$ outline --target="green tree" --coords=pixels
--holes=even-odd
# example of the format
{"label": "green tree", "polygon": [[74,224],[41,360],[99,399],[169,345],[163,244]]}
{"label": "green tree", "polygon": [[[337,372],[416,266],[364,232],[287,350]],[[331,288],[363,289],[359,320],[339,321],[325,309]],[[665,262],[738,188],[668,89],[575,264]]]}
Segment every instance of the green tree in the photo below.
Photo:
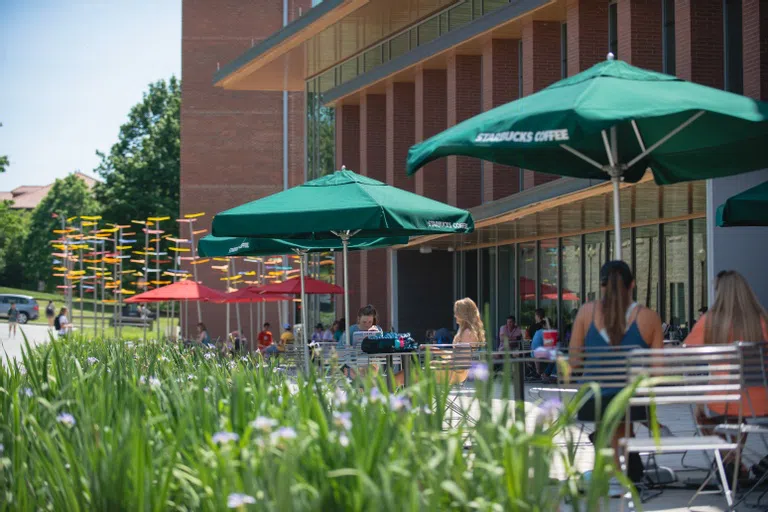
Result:
{"label": "green tree", "polygon": [[[9,159],[7,155],[0,155],[0,173],[4,173],[9,165]],[[0,127],[3,127],[2,123],[0,123]]]}
{"label": "green tree", "polygon": [[[170,216],[173,220],[179,216],[180,168],[180,83],[174,76],[167,81],[162,80],[150,85],[141,102],[130,109],[127,122],[121,126],[117,143],[113,145],[108,154],[97,152],[102,161],[96,171],[105,180],[94,188],[96,197],[103,206],[105,219],[121,224],[154,216]],[[163,228],[177,230],[176,222],[167,223]]]}
{"label": "green tree", "polygon": [[0,282],[7,286],[20,287],[24,285],[24,241],[27,235],[29,227],[29,212],[11,209],[12,201],[0,201],[0,208],[0,247]]}
{"label": "green tree", "polygon": [[48,193],[33,211],[31,215],[29,231],[24,244],[25,267],[24,271],[25,281],[28,286],[36,286],[38,282],[44,282],[46,289],[51,290],[61,279],[52,277],[52,251],[51,241],[58,236],[52,232],[56,229],[60,229],[62,219],[82,215],[101,215],[101,207],[83,180],[72,174],[63,179],[57,179]]}

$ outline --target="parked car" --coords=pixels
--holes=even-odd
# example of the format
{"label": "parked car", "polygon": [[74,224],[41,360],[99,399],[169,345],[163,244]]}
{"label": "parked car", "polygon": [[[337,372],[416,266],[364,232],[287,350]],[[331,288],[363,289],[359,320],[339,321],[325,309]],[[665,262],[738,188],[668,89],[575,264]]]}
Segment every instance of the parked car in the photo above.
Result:
{"label": "parked car", "polygon": [[15,303],[18,310],[18,322],[24,325],[27,321],[39,318],[39,306],[35,298],[26,295],[0,294],[0,317],[8,318],[8,314],[11,303]]}
{"label": "parked car", "polygon": [[[134,317],[139,318],[141,315],[138,309],[138,305],[134,303],[130,304],[123,304],[122,315],[124,317]],[[157,316],[154,310],[148,307],[147,316],[148,319],[153,319]]]}

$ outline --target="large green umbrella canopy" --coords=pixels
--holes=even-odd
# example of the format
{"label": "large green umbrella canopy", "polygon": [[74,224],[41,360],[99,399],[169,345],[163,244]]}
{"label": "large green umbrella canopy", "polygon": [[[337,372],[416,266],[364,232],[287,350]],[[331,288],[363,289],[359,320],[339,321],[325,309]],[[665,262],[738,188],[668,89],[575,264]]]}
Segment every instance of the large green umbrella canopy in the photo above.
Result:
{"label": "large green umbrella canopy", "polygon": [[360,237],[366,238],[472,232],[474,228],[472,217],[467,211],[402,190],[347,170],[342,170],[323,177],[217,214],[213,220],[212,232],[216,236],[236,236],[293,239],[319,239],[338,238],[334,233],[351,232]]}
{"label": "large green umbrella canopy", "polygon": [[612,179],[614,195],[614,221],[616,254],[621,254],[621,228],[619,216],[619,184],[621,180],[637,182],[650,167],[658,184],[722,177],[768,167],[768,103],[682,80],[675,77],[638,68],[617,60],[610,54],[608,60],[578,74],[560,81],[536,93],[473,117],[411,148],[406,161],[409,175],[431,161],[449,155],[464,155],[550,174],[583,178]]}
{"label": "large green umbrella canopy", "polygon": [[[268,256],[284,254],[292,252],[326,252],[342,250],[342,242],[338,239],[316,240],[292,240],[240,237],[219,237],[208,235],[198,241],[198,253],[202,257],[250,256]],[[348,250],[362,250],[408,243],[408,237],[380,238],[350,238]]]}
{"label": "large green umbrella canopy", "polygon": [[432,160],[450,155],[465,155],[545,173],[581,178],[608,179],[610,163],[606,153],[611,128],[616,128],[617,164],[625,181],[638,182],[649,167],[653,172],[656,182],[662,184],[727,176],[768,167],[768,103],[639,68],[618,60],[606,60],[578,74],[555,83],[541,91],[475,116],[411,148],[407,160],[408,173],[412,174]]}
{"label": "large green umbrella canopy", "polygon": [[740,226],[768,226],[768,181],[731,197],[718,207],[717,214],[717,225],[721,227]]}

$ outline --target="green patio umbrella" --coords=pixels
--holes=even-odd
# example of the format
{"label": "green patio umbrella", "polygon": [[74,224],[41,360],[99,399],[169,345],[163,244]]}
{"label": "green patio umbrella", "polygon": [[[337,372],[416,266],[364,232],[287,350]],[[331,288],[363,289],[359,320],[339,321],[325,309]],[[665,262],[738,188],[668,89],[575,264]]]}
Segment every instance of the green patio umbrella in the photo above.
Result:
{"label": "green patio umbrella", "polygon": [[717,225],[721,227],[742,226],[768,226],[768,181],[733,196],[720,205],[717,210]]}
{"label": "green patio umbrella", "polygon": [[473,117],[411,148],[406,161],[409,175],[433,160],[450,155],[464,155],[551,174],[581,178],[611,179],[614,186],[614,218],[616,254],[620,254],[619,184],[622,179],[631,182],[640,180],[647,168],[651,169],[658,184],[722,177],[768,167],[768,103],[682,80],[675,77],[638,68],[617,60],[610,53],[608,59],[578,74],[560,81],[536,93]]}
{"label": "green patio umbrella", "polygon": [[[469,212],[386,184],[342,168],[341,171],[310,181],[298,186],[219,213],[213,219],[212,230],[213,236],[223,236],[312,240],[340,240],[344,257],[344,282],[348,284],[347,255],[350,238],[401,237],[436,234],[467,233],[474,231],[474,222]],[[345,297],[345,318],[349,320],[348,289]],[[350,344],[349,328],[346,343]],[[389,245],[399,243],[392,239]]]}

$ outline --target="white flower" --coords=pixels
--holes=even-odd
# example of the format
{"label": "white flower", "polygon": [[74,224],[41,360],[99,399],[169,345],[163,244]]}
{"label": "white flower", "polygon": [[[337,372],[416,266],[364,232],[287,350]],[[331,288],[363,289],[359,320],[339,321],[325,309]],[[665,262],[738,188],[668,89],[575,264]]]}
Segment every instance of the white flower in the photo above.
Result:
{"label": "white flower", "polygon": [[333,399],[332,397],[333,402],[334,402],[339,405],[343,405],[347,403],[347,394],[345,390],[338,388],[334,391]]}
{"label": "white flower", "polygon": [[24,365],[23,364],[19,364],[18,366],[18,370],[22,376],[27,374],[27,371]]}
{"label": "white flower", "polygon": [[276,431],[271,434],[270,438],[273,443],[277,441],[295,439],[297,435],[296,431],[290,427],[281,427]]}
{"label": "white flower", "polygon": [[134,343],[129,341],[124,343],[125,347],[126,348],[130,349],[134,347]]}
{"label": "white flower", "polygon": [[165,356],[160,356],[159,361],[166,362],[170,361],[169,360],[169,358]]}
{"label": "white flower", "polygon": [[279,422],[274,419],[262,416],[258,416],[255,420],[250,423],[250,424],[254,429],[263,431],[268,432],[272,430]]}
{"label": "white flower", "polygon": [[20,392],[22,394],[28,397],[32,397],[33,395],[32,389],[28,387],[24,387]]}
{"label": "white flower", "polygon": [[389,401],[390,409],[396,412],[402,410],[407,410],[411,407],[409,401],[405,398],[394,395],[389,395]]}
{"label": "white flower", "polygon": [[345,430],[351,430],[352,427],[351,414],[350,412],[334,412],[333,414],[334,422],[336,425]]}
{"label": "white flower", "polygon": [[535,414],[535,419],[536,425],[541,426],[547,422],[554,421],[561,412],[563,404],[559,399],[554,398],[545,401],[537,407]]}
{"label": "white flower", "polygon": [[339,443],[342,447],[346,447],[349,445],[350,441],[346,434],[342,433],[339,437]]}
{"label": "white flower", "polygon": [[249,362],[249,358],[245,356],[243,356],[242,358],[241,356],[241,361],[246,363]]}
{"label": "white flower", "polygon": [[208,360],[214,357],[214,354],[210,352],[206,352],[204,355],[204,358]]}
{"label": "white flower", "polygon": [[212,437],[212,441],[217,444],[225,444],[231,442],[237,442],[239,439],[239,435],[231,432],[216,432]]}
{"label": "white flower", "polygon": [[194,379],[195,378],[194,375],[190,374],[189,374],[187,378],[188,381],[190,381]]}
{"label": "white flower", "polygon": [[153,375],[151,378],[150,376],[149,383],[152,388],[160,387],[161,383],[161,381],[155,377]]}
{"label": "white flower", "polygon": [[98,363],[99,361],[97,358],[93,357],[88,357],[87,360],[88,364],[92,365]]}
{"label": "white flower", "polygon": [[228,365],[230,369],[235,369],[237,366],[237,362],[233,360],[229,362]]}
{"label": "white flower", "polygon": [[71,414],[67,413],[62,413],[57,416],[57,421],[69,427],[75,426],[76,422],[74,418]]}
{"label": "white flower", "polygon": [[204,386],[203,391],[207,393],[208,391],[209,393],[210,389],[209,387],[205,387]]}
{"label": "white flower", "polygon": [[433,414],[433,412],[431,408],[428,406],[426,405],[422,407],[421,410],[425,415],[429,415]]}
{"label": "white flower", "polygon": [[487,381],[489,377],[488,365],[484,363],[476,363],[471,366],[468,373],[468,378],[473,380],[482,381]]}
{"label": "white flower", "polygon": [[139,379],[139,383],[143,385],[144,384],[146,383],[146,377],[142,375]]}
{"label": "white flower", "polygon": [[239,508],[249,504],[253,504],[257,502],[254,497],[245,494],[239,493],[233,493],[228,496],[227,503],[228,508]]}

